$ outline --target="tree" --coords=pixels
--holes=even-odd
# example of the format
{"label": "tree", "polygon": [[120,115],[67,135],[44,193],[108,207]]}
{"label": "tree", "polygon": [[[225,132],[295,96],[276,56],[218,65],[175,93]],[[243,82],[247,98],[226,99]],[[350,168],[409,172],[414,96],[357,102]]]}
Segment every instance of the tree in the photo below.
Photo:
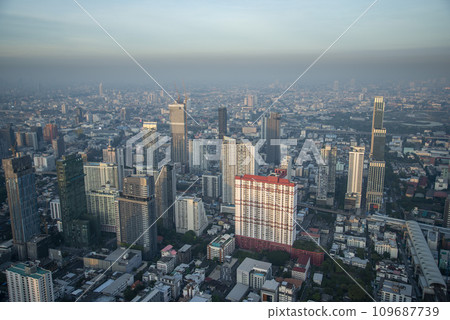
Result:
{"label": "tree", "polygon": [[354,284],[350,286],[348,290],[348,294],[351,300],[360,302],[363,301],[367,301],[368,296],[367,295],[358,285]]}
{"label": "tree", "polygon": [[359,259],[364,259],[364,249],[362,248],[357,248],[356,251],[356,257],[361,258]]}
{"label": "tree", "polygon": [[194,244],[197,238],[197,237],[194,231],[190,230],[183,235],[182,239],[184,243],[191,244],[191,245]]}
{"label": "tree", "polygon": [[278,250],[276,251],[272,251],[267,254],[267,258],[273,265],[282,266],[290,259],[290,254],[284,251]]}

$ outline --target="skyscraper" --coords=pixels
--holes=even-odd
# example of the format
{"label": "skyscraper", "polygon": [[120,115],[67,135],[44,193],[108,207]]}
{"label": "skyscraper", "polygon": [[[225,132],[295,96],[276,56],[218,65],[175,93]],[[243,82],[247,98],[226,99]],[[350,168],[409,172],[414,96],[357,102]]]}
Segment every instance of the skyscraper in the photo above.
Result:
{"label": "skyscraper", "polygon": [[222,177],[222,202],[225,203],[234,204],[234,194],[235,184],[234,180],[236,175],[255,174],[257,171],[257,164],[255,160],[255,147],[250,143],[236,143],[236,140],[225,136],[222,145],[221,159]]}
{"label": "skyscraper", "polygon": [[444,218],[444,227],[446,228],[450,228],[450,195],[448,195],[445,202],[443,218]]}
{"label": "skyscraper", "polygon": [[43,131],[44,139],[45,141],[50,142],[58,137],[58,127],[54,124],[50,123],[45,126]]}
{"label": "skyscraper", "polygon": [[276,142],[271,140],[280,139],[280,122],[281,116],[279,113],[271,112],[266,124],[266,135],[267,142],[266,140],[267,148],[267,161],[265,162],[272,163],[278,166],[280,163],[280,145],[275,145]]}
{"label": "skyscraper", "polygon": [[51,271],[43,269],[30,262],[20,263],[10,267],[6,271],[9,299],[10,302],[54,302],[54,297],[52,275]]}
{"label": "skyscraper", "polygon": [[142,248],[144,259],[151,259],[156,254],[157,248],[157,229],[156,222],[155,193],[154,176],[132,176],[124,178],[123,187],[123,191],[116,202],[117,221],[117,231],[116,233],[118,245],[130,245],[136,241],[136,245]]}
{"label": "skyscraper", "polygon": [[361,199],[363,176],[364,157],[365,147],[352,147],[349,153],[349,162],[348,175],[347,188],[346,199],[354,199],[354,208],[359,210],[361,203]]}
{"label": "skyscraper", "polygon": [[271,249],[275,247],[283,249],[287,249],[291,247],[295,239],[295,225],[294,218],[296,213],[297,203],[297,186],[286,179],[282,179],[275,176],[266,176],[245,175],[243,176],[237,176],[235,182],[236,186],[235,195],[235,221],[236,241],[241,248],[248,249]]}
{"label": "skyscraper", "polygon": [[324,161],[326,166],[328,167],[327,172],[327,176],[328,180],[327,183],[327,205],[333,205],[335,193],[336,175],[337,147],[332,147],[328,144],[321,149],[321,156]]}
{"label": "skyscraper", "polygon": [[10,124],[5,127],[0,129],[0,158],[2,159],[10,156],[11,154],[11,147],[15,147],[15,135],[11,124]]}
{"label": "skyscraper", "polygon": [[35,183],[35,175],[31,157],[27,155],[22,157],[3,159],[3,168],[5,172],[5,183],[7,191],[10,214],[13,239],[14,244],[17,249],[20,261],[27,259],[27,251],[26,242],[30,240],[33,236],[40,233],[38,210],[37,209],[37,199]]}
{"label": "skyscraper", "polygon": [[385,172],[384,150],[385,148],[386,130],[383,126],[383,120],[385,107],[385,103],[383,97],[375,97],[373,113],[371,145],[371,151],[369,157],[369,171],[366,198],[366,205],[367,211],[377,211],[381,209],[383,201],[383,196]]}
{"label": "skyscraper", "polygon": [[86,192],[87,207],[87,211],[88,215],[99,221],[100,226],[100,231],[112,233],[116,233],[116,207],[115,202],[119,195],[119,191],[115,188],[111,188],[109,184],[108,184],[96,190],[91,190]]}
{"label": "skyscraper", "polygon": [[58,136],[57,138],[52,140],[52,147],[54,151],[55,160],[56,159],[58,159],[65,154],[65,144],[63,136]]}
{"label": "skyscraper", "polygon": [[223,137],[227,135],[227,111],[226,107],[221,107],[218,109],[219,135],[219,139],[223,139]]}
{"label": "skyscraper", "polygon": [[99,84],[99,96],[102,97],[103,95],[103,85],[101,81]]}
{"label": "skyscraper", "polygon": [[178,199],[175,204],[175,221],[176,229],[177,233],[185,233],[188,231],[194,231],[197,236],[200,236],[208,225],[208,221],[206,215],[203,203],[201,198],[193,197],[189,196],[185,196]]}
{"label": "skyscraper", "polygon": [[169,105],[170,117],[172,144],[171,156],[174,163],[180,163],[188,167],[187,140],[187,131],[186,106],[186,102],[184,103],[174,103]]}
{"label": "skyscraper", "polygon": [[111,185],[110,187],[119,189],[119,181],[118,166],[112,163],[94,162],[88,162],[83,165],[84,176],[85,182],[85,188],[86,192],[99,189],[107,184]]}
{"label": "skyscraper", "polygon": [[175,210],[173,204],[176,198],[176,177],[174,168],[172,164],[168,164],[162,167],[155,185],[157,218],[161,218],[162,223],[165,228],[170,229],[175,229],[175,216],[174,214]]}
{"label": "skyscraper", "polygon": [[85,193],[85,187],[83,167],[83,161],[80,155],[76,154],[70,154],[57,161],[56,165],[57,171],[58,190],[61,208],[61,215],[65,245],[78,246],[86,246],[90,245],[95,234],[95,221],[93,218],[90,222],[87,216],[87,209]]}

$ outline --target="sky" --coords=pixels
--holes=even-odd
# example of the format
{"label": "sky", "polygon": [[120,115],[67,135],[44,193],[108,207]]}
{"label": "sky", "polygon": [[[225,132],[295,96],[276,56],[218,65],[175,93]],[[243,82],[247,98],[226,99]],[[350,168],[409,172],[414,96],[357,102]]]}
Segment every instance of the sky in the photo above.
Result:
{"label": "sky", "polygon": [[[153,75],[164,81],[252,81],[279,78],[286,81],[296,77],[336,39],[374,0],[356,0],[228,1],[193,1],[77,0],[115,39]],[[149,79],[88,15],[79,8],[74,0],[40,1],[12,0],[0,0],[0,78],[2,82],[18,80],[50,82],[91,81],[145,82]],[[370,79],[370,77],[439,77],[447,75],[450,69],[450,0],[379,0],[323,57],[310,73],[309,78],[319,77],[333,79],[352,77]]]}

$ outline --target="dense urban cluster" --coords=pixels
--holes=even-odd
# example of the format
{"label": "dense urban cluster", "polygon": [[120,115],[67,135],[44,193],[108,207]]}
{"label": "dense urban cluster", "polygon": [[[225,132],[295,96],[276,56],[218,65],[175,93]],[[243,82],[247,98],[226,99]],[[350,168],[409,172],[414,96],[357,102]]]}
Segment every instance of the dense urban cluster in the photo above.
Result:
{"label": "dense urban cluster", "polygon": [[62,89],[8,89],[0,94],[0,156],[2,160],[0,179],[0,301],[77,301],[190,302],[244,301],[248,302],[355,301],[447,301],[450,265],[449,126],[449,84],[443,79],[407,83],[359,84],[353,79],[293,89],[277,100],[285,85],[275,83],[263,88],[199,87],[182,93],[151,90],[109,88],[100,83],[97,87],[78,86]]}

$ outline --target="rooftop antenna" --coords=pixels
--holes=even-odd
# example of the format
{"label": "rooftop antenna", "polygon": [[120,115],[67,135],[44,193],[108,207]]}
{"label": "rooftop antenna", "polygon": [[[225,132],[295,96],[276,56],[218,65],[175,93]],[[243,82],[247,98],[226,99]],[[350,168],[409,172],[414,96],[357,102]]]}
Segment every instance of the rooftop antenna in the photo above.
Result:
{"label": "rooftop antenna", "polygon": [[184,91],[184,95],[185,99],[184,101],[186,105],[188,98],[186,91],[184,80],[182,82]]}
{"label": "rooftop antenna", "polygon": [[178,104],[180,101],[180,95],[177,88],[176,83],[175,81],[174,86],[175,84],[175,90],[177,95],[177,99],[176,100]]}

